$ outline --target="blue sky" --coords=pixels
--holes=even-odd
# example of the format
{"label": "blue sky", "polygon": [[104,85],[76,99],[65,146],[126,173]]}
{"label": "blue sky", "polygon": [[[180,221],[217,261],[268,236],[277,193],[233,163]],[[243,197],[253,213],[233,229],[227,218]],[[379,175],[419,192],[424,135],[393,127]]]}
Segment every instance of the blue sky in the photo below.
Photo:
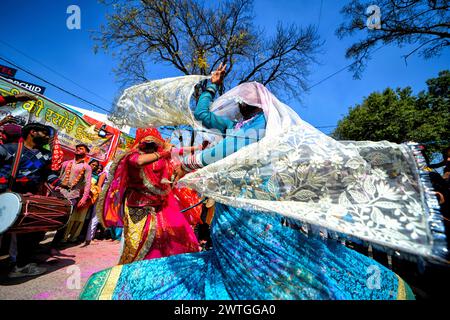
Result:
{"label": "blue sky", "polygon": [[[0,25],[2,32],[1,40],[18,49],[69,78],[78,84],[94,92],[104,100],[82,89],[48,70],[39,64],[0,42],[0,56],[8,59],[44,78],[84,98],[108,109],[119,87],[112,70],[117,63],[111,56],[101,52],[94,54],[90,32],[98,29],[105,20],[106,7],[93,0],[38,0],[34,1],[14,0],[2,0],[0,7],[1,16]],[[312,89],[303,98],[302,102],[286,101],[305,120],[317,127],[332,126],[348,112],[348,108],[359,103],[372,92],[381,91],[387,87],[400,87],[411,86],[415,93],[426,88],[425,81],[436,76],[440,70],[450,68],[450,50],[445,51],[439,58],[424,60],[417,56],[410,57],[407,66],[401,55],[408,53],[408,49],[392,46],[383,48],[376,53],[365,71],[361,80],[354,80],[350,72],[344,71]],[[343,18],[338,11],[347,1],[323,0],[321,9],[321,1],[317,0],[290,1],[286,0],[255,0],[255,23],[265,28],[267,35],[273,34],[277,21],[281,20],[285,23],[295,22],[300,25],[319,24],[319,34],[325,42],[323,49],[324,53],[317,57],[321,63],[313,67],[310,81],[312,85],[352,62],[345,59],[345,51],[355,38],[347,38],[342,41],[335,36],[335,31]],[[16,78],[47,86],[46,95],[56,101],[103,112],[18,70]],[[81,8],[81,30],[70,30],[66,28],[67,7],[74,4]],[[180,75],[175,69],[156,65],[151,75],[153,79]],[[330,133],[333,128],[323,128],[323,132]]]}

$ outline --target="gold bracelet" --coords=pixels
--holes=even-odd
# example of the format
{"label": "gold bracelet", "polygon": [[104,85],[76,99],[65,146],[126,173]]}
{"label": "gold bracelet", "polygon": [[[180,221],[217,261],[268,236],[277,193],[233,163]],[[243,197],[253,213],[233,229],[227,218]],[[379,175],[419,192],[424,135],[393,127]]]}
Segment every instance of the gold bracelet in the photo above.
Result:
{"label": "gold bracelet", "polygon": [[160,156],[158,152],[154,152],[154,153],[157,157],[156,161],[157,160],[161,159],[160,158]]}

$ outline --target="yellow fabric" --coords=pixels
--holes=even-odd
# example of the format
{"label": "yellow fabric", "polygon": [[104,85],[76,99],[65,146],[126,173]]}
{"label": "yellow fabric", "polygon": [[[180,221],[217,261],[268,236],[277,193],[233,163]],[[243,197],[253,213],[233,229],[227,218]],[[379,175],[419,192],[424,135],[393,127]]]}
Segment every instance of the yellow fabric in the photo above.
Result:
{"label": "yellow fabric", "polygon": [[133,262],[138,254],[138,249],[140,245],[142,238],[143,232],[148,218],[152,219],[152,216],[149,211],[149,208],[129,208],[125,203],[124,210],[124,230],[123,228],[125,242],[123,252],[118,264],[125,264]]}
{"label": "yellow fabric", "polygon": [[99,300],[112,300],[112,297],[119,278],[122,270],[122,266],[117,266],[112,268],[108,277],[105,283],[99,296]]}
{"label": "yellow fabric", "polygon": [[68,240],[71,233],[74,228],[74,224],[75,226],[76,222],[72,221],[69,220],[69,221],[66,227],[66,230],[63,237],[63,241],[67,241]]}
{"label": "yellow fabric", "polygon": [[69,219],[63,239],[65,241],[70,240],[68,241],[73,241],[77,239],[81,232],[83,227],[84,223],[89,207],[85,207],[80,209],[75,209]]}
{"label": "yellow fabric", "polygon": [[150,249],[153,243],[156,233],[156,221],[157,223],[156,213],[154,209],[152,208],[148,208],[151,210],[149,214],[148,215],[150,219],[151,219],[149,228],[149,232],[146,239],[142,239],[142,241],[146,241],[145,242],[140,250],[137,254],[134,260],[134,261],[143,260]]}
{"label": "yellow fabric", "polygon": [[397,300],[406,300],[406,295],[407,297],[405,284],[404,282],[401,278],[397,276],[398,278],[398,285]]}
{"label": "yellow fabric", "polygon": [[70,218],[70,221],[79,222],[84,222],[86,217],[89,206],[86,206],[80,209],[76,208],[75,208]]}

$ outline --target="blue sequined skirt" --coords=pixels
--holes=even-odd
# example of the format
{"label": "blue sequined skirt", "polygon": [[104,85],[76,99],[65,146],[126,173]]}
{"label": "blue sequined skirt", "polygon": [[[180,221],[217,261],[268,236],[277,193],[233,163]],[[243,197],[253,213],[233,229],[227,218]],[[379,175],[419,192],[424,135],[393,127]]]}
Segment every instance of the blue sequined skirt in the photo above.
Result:
{"label": "blue sequined skirt", "polygon": [[235,299],[239,300],[308,299],[338,299],[381,300],[414,299],[410,288],[399,276],[375,261],[334,241],[307,236],[300,231],[284,226],[279,215],[238,209],[216,203],[216,212],[211,228],[212,250],[205,252],[178,255],[117,266],[92,275],[81,294],[80,299],[162,300],[222,300]]}

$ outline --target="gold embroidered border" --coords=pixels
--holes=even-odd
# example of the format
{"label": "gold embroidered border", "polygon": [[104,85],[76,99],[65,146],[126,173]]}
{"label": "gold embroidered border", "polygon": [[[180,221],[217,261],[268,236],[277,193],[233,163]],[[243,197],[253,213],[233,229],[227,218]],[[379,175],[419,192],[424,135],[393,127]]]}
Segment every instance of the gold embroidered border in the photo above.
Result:
{"label": "gold embroidered border", "polygon": [[103,288],[99,296],[99,300],[112,300],[113,295],[119,278],[122,270],[122,266],[121,265],[112,268]]}
{"label": "gold embroidered border", "polygon": [[397,275],[398,279],[397,299],[398,300],[406,300],[406,290],[404,281]]}
{"label": "gold embroidered border", "polygon": [[120,259],[119,264],[125,264],[130,263],[134,261],[141,243],[144,241],[142,237],[145,227],[147,223],[147,219],[152,219],[149,216],[150,212],[148,207],[138,208],[131,208],[127,206],[126,202],[124,208],[125,213],[124,220],[124,245],[122,254]]}
{"label": "gold embroidered border", "polygon": [[134,259],[134,261],[136,261],[143,260],[150,249],[153,243],[156,233],[156,231],[157,219],[155,210],[152,207],[151,212],[151,220],[149,228],[149,234],[147,235],[147,239],[138,253]]}
{"label": "gold embroidered border", "polygon": [[171,190],[172,189],[168,188],[165,190],[155,187],[147,178],[144,171],[144,168],[141,168],[140,171],[140,176],[143,181],[144,185],[149,191],[155,195],[159,195],[164,196],[168,194]]}

